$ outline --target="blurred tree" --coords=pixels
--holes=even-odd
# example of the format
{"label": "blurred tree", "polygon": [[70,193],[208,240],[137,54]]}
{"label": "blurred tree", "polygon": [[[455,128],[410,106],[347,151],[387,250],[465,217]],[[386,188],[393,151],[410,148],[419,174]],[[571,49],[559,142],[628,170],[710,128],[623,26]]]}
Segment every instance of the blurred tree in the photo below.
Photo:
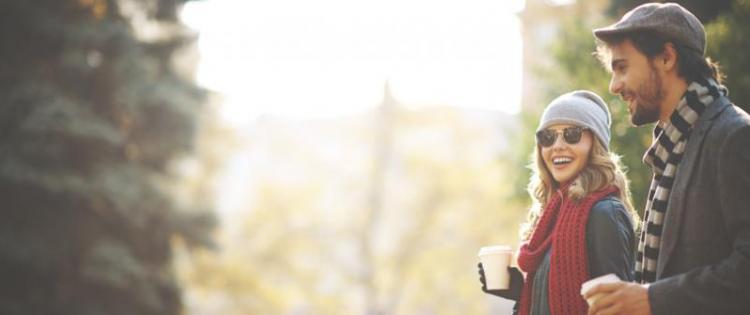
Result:
{"label": "blurred tree", "polygon": [[188,311],[195,314],[432,314],[487,313],[489,297],[481,292],[476,272],[477,252],[480,246],[495,243],[516,244],[522,205],[507,199],[511,187],[504,177],[511,173],[506,163],[497,159],[497,127],[509,122],[490,112],[473,113],[475,117],[450,108],[431,108],[410,110],[390,104],[366,115],[305,123],[296,123],[270,119],[255,128],[250,160],[255,162],[245,183],[250,188],[242,220],[236,232],[226,224],[221,252],[197,256],[185,270],[190,295],[195,303]]}
{"label": "blurred tree", "polygon": [[730,91],[729,95],[736,105],[742,107],[746,112],[750,112],[750,71],[750,57],[746,52],[750,46],[750,0],[733,0],[732,5],[732,10],[724,13],[706,27],[708,41],[707,56],[720,63],[722,70],[726,76],[724,83]]}
{"label": "blurred tree", "polygon": [[608,92],[609,75],[592,54],[597,49],[591,31],[595,27],[611,23],[603,14],[591,13],[599,8],[596,1],[580,1],[571,5],[576,6],[571,15],[563,18],[556,35],[548,48],[549,54],[553,61],[550,66],[545,68],[539,67],[532,69],[540,78],[544,78],[544,90],[539,91],[545,100],[543,104],[526,104],[526,110],[522,115],[522,126],[519,133],[527,136],[514,138],[514,147],[519,148],[516,152],[509,152],[509,158],[515,162],[517,173],[513,177],[516,184],[515,198],[529,198],[525,189],[529,182],[530,171],[526,168],[532,161],[532,152],[535,144],[534,135],[542,111],[550,101],[561,94],[580,89],[590,90],[601,96],[608,104],[613,118],[611,150],[622,157],[622,161],[627,169],[635,208],[641,213],[645,200],[645,194],[651,179],[650,170],[642,165],[641,157],[650,141],[650,128],[635,128],[630,123],[626,106],[615,96]]}
{"label": "blurred tree", "polygon": [[[532,171],[533,152],[535,144],[534,136],[542,109],[539,108],[545,104],[538,104],[534,107],[528,107],[519,113],[519,118],[520,126],[515,132],[519,135],[528,135],[524,137],[520,136],[510,138],[512,150],[501,154],[500,159],[506,161],[512,165],[511,171],[506,174],[506,181],[512,183],[511,187],[512,191],[510,198],[512,201],[523,204],[528,209],[532,201],[528,193],[528,187],[529,181]],[[546,95],[541,99],[553,99]]]}
{"label": "blurred tree", "polygon": [[206,92],[196,86],[174,58],[194,41],[194,36],[180,24],[176,14],[183,0],[34,0],[5,0],[0,20],[0,145],[0,193],[3,203],[0,227],[0,314],[180,314],[181,294],[172,270],[171,242],[176,235],[191,246],[208,245],[213,216],[191,204],[178,204],[163,183],[173,183],[179,175],[174,172],[173,161],[192,152]]}
{"label": "blurred tree", "polygon": [[222,251],[202,251],[195,255],[181,268],[181,272],[188,285],[187,293],[193,302],[185,312],[189,314],[211,314],[232,315],[255,314],[291,314],[296,309],[302,309],[311,314],[341,314],[349,297],[345,292],[317,292],[320,286],[331,281],[330,276],[335,275],[329,254],[321,227],[325,224],[313,214],[321,190],[315,181],[293,184],[271,180],[259,184],[251,215],[243,217],[234,224],[225,224],[220,239]]}
{"label": "blurred tree", "polygon": [[[509,150],[507,144],[493,148],[494,136],[506,138],[516,126],[501,116],[489,120],[486,124],[500,128],[488,130],[464,116],[461,112],[445,108],[434,108],[421,111],[400,111],[396,119],[394,153],[391,161],[393,169],[404,173],[390,175],[390,193],[386,194],[385,220],[374,234],[389,235],[398,245],[391,251],[380,251],[377,256],[381,267],[376,269],[380,296],[380,314],[476,314],[488,312],[487,296],[478,289],[476,269],[476,253],[481,246],[492,244],[508,244],[514,246],[518,243],[518,229],[524,215],[525,205],[509,198],[514,188],[507,178],[513,166],[505,160],[497,159],[498,153]],[[496,309],[498,313],[508,312],[513,303],[495,299],[503,308]],[[396,206],[405,202],[409,204],[406,209]],[[475,113],[491,118],[491,113]]]}
{"label": "blurred tree", "polygon": [[607,10],[607,14],[614,19],[617,20],[628,11],[642,4],[650,2],[673,2],[678,3],[696,15],[704,24],[711,22],[720,15],[729,12],[732,7],[733,0],[715,0],[711,1],[699,0],[687,0],[665,1],[631,0],[612,0]]}

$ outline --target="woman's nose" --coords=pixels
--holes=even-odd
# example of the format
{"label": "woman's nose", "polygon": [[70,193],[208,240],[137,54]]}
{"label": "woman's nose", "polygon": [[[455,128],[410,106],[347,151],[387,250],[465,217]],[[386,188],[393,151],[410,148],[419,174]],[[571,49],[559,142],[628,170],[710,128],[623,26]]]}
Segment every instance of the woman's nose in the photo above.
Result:
{"label": "woman's nose", "polygon": [[564,135],[563,137],[562,133],[558,133],[556,137],[554,142],[552,146],[553,150],[555,148],[562,148],[567,145],[566,141],[564,139]]}

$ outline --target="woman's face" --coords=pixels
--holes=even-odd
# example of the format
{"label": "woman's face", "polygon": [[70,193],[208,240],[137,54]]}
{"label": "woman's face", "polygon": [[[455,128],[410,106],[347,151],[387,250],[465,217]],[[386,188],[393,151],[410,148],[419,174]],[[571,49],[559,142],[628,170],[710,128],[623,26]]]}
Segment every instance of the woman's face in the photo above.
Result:
{"label": "woman's face", "polygon": [[541,154],[545,165],[552,175],[555,181],[562,184],[570,181],[576,178],[579,173],[586,167],[593,142],[593,136],[590,130],[584,130],[581,135],[580,140],[576,143],[568,143],[564,136],[564,132],[565,128],[573,128],[577,126],[566,124],[551,125],[546,129],[555,132],[556,136],[554,142],[548,147],[538,144],[541,148]]}

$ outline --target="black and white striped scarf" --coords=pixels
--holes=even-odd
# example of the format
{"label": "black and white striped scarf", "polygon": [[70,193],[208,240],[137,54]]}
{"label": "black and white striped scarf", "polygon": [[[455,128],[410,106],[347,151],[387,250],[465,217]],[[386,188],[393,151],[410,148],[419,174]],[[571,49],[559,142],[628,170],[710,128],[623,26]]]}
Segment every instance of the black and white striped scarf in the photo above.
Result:
{"label": "black and white striped scarf", "polygon": [[656,272],[660,246],[663,222],[667,210],[669,197],[678,166],[682,158],[689,134],[695,123],[708,105],[721,95],[727,95],[727,89],[710,79],[702,82],[693,82],[689,84],[687,90],[671,115],[669,122],[659,122],[653,131],[654,141],[643,157],[643,161],[651,167],[654,174],[650,187],[647,200],[636,260],[635,275],[636,282],[649,283],[656,280]]}

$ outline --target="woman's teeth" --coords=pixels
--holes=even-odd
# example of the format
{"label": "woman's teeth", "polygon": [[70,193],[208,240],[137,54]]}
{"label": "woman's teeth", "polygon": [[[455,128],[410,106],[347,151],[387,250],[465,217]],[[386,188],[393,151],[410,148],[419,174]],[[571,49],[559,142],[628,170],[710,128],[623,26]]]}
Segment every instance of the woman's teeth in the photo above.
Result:
{"label": "woman's teeth", "polygon": [[572,158],[566,157],[558,157],[553,159],[553,164],[556,165],[566,164],[572,162]]}

